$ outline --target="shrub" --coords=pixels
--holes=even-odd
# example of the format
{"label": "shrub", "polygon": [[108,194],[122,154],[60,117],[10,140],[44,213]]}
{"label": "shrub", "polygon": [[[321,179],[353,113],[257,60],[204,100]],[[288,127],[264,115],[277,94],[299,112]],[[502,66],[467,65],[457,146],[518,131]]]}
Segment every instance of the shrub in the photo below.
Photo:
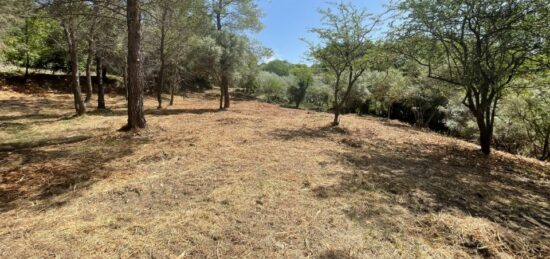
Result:
{"label": "shrub", "polygon": [[261,99],[268,102],[275,103],[288,103],[287,93],[289,85],[292,79],[288,77],[281,77],[273,73],[269,72],[261,71],[255,81],[255,95]]}

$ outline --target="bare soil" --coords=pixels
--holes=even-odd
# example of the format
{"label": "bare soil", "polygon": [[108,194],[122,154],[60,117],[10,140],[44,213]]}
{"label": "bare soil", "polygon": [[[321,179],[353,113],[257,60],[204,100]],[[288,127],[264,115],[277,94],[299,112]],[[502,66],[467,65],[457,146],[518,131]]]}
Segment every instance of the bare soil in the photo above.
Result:
{"label": "bare soil", "polygon": [[343,116],[341,128],[330,128],[331,114],[289,109],[249,100],[236,100],[228,111],[218,111],[216,93],[197,94],[181,99],[172,107],[156,111],[154,99],[145,100],[148,129],[138,133],[120,133],[116,131],[126,123],[125,99],[115,95],[107,97],[108,111],[95,111],[93,106],[85,117],[74,117],[70,95],[61,93],[19,93],[5,89],[0,92],[0,145],[13,147],[0,152],[0,257],[5,258],[281,258],[463,258],[478,257],[501,258],[550,257],[550,164],[497,151],[489,158],[482,157],[476,145],[414,128],[402,123],[371,117]]}

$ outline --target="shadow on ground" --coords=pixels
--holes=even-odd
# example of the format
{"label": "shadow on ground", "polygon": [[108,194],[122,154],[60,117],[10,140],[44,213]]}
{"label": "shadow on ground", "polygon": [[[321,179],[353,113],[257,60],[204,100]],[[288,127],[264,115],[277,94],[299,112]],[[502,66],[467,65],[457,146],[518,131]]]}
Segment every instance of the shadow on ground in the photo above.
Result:
{"label": "shadow on ground", "polygon": [[78,195],[79,191],[110,175],[112,171],[108,169],[108,162],[122,159],[127,156],[131,155],[136,147],[148,141],[147,139],[138,139],[128,135],[119,135],[108,137],[99,137],[68,145],[59,145],[55,147],[18,150],[10,153],[0,152],[1,157],[0,178],[0,212],[8,211],[24,204],[43,204],[38,209],[44,209],[54,205],[62,205],[69,200],[55,201],[51,199],[65,194]]}
{"label": "shadow on ground", "polygon": [[[512,231],[519,231],[530,238],[531,246],[529,254],[534,255],[548,252],[548,247],[540,243],[550,229],[550,212],[546,206],[550,195],[549,181],[550,170],[537,163],[531,163],[529,167],[525,167],[527,161],[518,161],[495,154],[489,158],[485,157],[475,148],[447,143],[438,143],[430,144],[413,140],[400,142],[386,140],[370,134],[359,136],[347,130],[334,130],[329,127],[311,128],[290,129],[282,129],[272,132],[273,137],[286,141],[317,139],[326,139],[345,146],[345,152],[335,152],[330,154],[336,164],[344,165],[348,170],[340,174],[337,183],[332,185],[318,186],[311,190],[318,199],[345,198],[353,203],[343,212],[351,219],[360,222],[376,220],[379,226],[387,226],[390,231],[400,232],[394,219],[404,212],[375,204],[397,204],[420,217],[424,215],[437,215],[444,212],[455,211],[478,218],[486,219]],[[384,193],[385,200],[374,201],[367,193]],[[476,243],[463,246],[473,246],[474,250],[484,246]],[[413,129],[415,135],[421,133]]]}
{"label": "shadow on ground", "polygon": [[[34,101],[19,99],[13,99],[9,100],[0,100],[0,106],[5,111],[9,113],[15,113],[18,115],[0,115],[0,129],[11,129],[19,127],[21,123],[12,123],[10,122],[21,120],[32,120],[32,123],[45,123],[69,118],[69,117],[75,113],[63,114],[56,114],[48,112],[45,108],[49,108],[54,107],[64,109],[70,111],[74,108],[68,104],[71,103],[58,100],[38,99]],[[152,116],[167,116],[183,114],[191,114],[200,115],[208,113],[216,113],[221,111],[218,109],[146,109],[144,114]],[[112,117],[125,116],[127,112],[125,107],[115,106],[100,110],[92,108],[88,108],[87,115]]]}
{"label": "shadow on ground", "polygon": [[[549,170],[534,162],[531,167],[525,167],[525,161],[520,165],[513,160],[494,155],[490,158],[483,157],[478,150],[444,144],[424,144],[387,142],[377,138],[371,138],[361,150],[348,148],[346,152],[333,154],[336,163],[344,164],[350,169],[349,173],[342,174],[337,184],[326,186],[318,186],[312,190],[319,199],[329,199],[333,197],[346,197],[372,191],[385,193],[390,199],[385,204],[396,203],[416,215],[435,215],[449,211],[461,211],[465,215],[486,219],[512,231],[519,231],[532,239],[532,254],[542,254],[549,251],[547,247],[539,243],[550,229],[550,212],[545,206],[550,196],[549,179]],[[359,202],[346,209],[345,214],[353,220],[363,221],[373,217],[373,212],[382,221],[386,220],[387,226],[396,225],[391,220],[399,211],[376,209],[373,204]],[[463,244],[467,246],[472,245],[474,249],[482,244]],[[316,135],[309,133],[305,136]]]}
{"label": "shadow on ground", "polygon": [[145,111],[146,116],[147,115],[158,116],[167,116],[185,114],[189,114],[200,115],[210,113],[216,113],[222,111],[218,109],[149,109]]}
{"label": "shadow on ground", "polygon": [[349,135],[350,131],[345,128],[337,127],[333,127],[329,125],[323,127],[315,128],[305,128],[307,127],[296,129],[279,129],[272,132],[271,135],[276,138],[282,140],[286,140],[286,141],[290,140],[301,139],[319,139],[326,138],[333,135]]}
{"label": "shadow on ground", "polygon": [[39,121],[44,120],[60,118],[59,114],[48,113],[44,111],[46,107],[71,108],[71,107],[60,101],[54,101],[46,99],[26,100],[13,98],[9,100],[0,100],[0,107],[2,107],[3,112],[12,113],[17,113],[21,115],[0,115],[0,123],[24,119]]}

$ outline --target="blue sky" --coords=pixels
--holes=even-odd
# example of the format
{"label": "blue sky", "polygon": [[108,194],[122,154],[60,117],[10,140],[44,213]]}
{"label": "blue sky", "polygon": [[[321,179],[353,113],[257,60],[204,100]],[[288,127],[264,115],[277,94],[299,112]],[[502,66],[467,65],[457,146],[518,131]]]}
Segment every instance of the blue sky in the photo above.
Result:
{"label": "blue sky", "polygon": [[[319,27],[321,24],[321,18],[318,12],[318,8],[325,8],[329,6],[328,1],[322,0],[259,0],[259,4],[265,14],[262,19],[265,29],[261,32],[251,36],[260,42],[265,46],[273,50],[274,55],[271,59],[279,59],[286,60],[292,63],[311,63],[306,60],[305,54],[307,50],[307,44],[300,39],[303,38],[310,40],[315,40],[315,36],[308,31],[310,28]],[[350,2],[357,6],[365,7],[370,13],[379,14],[383,13],[385,9],[384,5],[390,2],[387,0],[347,0],[346,2]]]}

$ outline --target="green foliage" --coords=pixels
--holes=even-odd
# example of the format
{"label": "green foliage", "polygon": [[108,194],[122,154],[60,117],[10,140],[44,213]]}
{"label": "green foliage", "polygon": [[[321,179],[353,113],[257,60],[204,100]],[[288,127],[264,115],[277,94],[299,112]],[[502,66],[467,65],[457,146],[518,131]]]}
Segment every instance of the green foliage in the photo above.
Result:
{"label": "green foliage", "polygon": [[260,98],[268,102],[283,104],[288,103],[287,93],[289,85],[293,84],[294,78],[288,77],[281,77],[276,74],[269,72],[261,71],[256,80],[256,90],[255,94]]}
{"label": "green foliage", "polygon": [[258,60],[256,56],[251,54],[252,55],[247,55],[245,64],[239,71],[239,87],[244,88],[246,93],[250,94],[254,92],[256,87],[255,82],[257,76],[260,71],[258,64]]}
{"label": "green foliage", "polygon": [[262,45],[254,41],[248,42],[248,47],[246,51],[246,55],[244,55],[243,60],[244,65],[240,67],[238,79],[240,88],[244,88],[246,93],[250,94],[254,93],[256,85],[255,81],[257,77],[260,72],[260,66],[258,65],[258,61],[266,57],[271,56],[271,50],[262,46]]}
{"label": "green foliage", "polygon": [[262,29],[262,24],[260,20],[261,12],[256,3],[256,0],[213,0],[208,3],[211,8],[214,24],[216,31],[216,37],[218,44],[222,47],[223,51],[217,70],[216,80],[220,88],[223,97],[220,101],[220,109],[226,108],[230,108],[230,100],[229,89],[234,83],[238,83],[239,79],[238,69],[243,68],[246,70],[249,58],[247,57],[254,52],[248,51],[251,45],[248,39],[243,32],[248,31],[258,31]]}
{"label": "green foliage", "polygon": [[442,111],[445,115],[444,123],[449,130],[449,133],[454,136],[459,137],[470,140],[475,140],[475,138],[479,136],[477,127],[475,119],[467,107],[462,104],[463,97],[459,96],[454,96],[454,98],[449,98],[446,106],[442,107]]}
{"label": "green foliage", "polygon": [[215,70],[217,64],[218,64],[223,52],[222,48],[217,44],[216,40],[211,37],[192,36],[187,42],[182,53],[181,59],[186,61],[178,64],[181,66],[181,70],[184,71],[184,78],[187,80],[193,80],[199,78],[207,78],[217,73]]}
{"label": "green foliage", "polygon": [[[143,68],[149,83],[154,85],[160,73],[160,37],[165,35],[164,58],[166,83],[173,86],[205,89],[212,86],[241,87],[247,93],[269,102],[311,109],[330,110],[336,113],[366,113],[402,120],[420,127],[430,127],[464,139],[474,140],[482,137],[481,127],[494,134],[493,142],[499,149],[549,160],[550,113],[549,38],[549,6],[542,0],[502,1],[402,0],[394,8],[400,15],[395,23],[399,25],[387,40],[374,42],[368,36],[378,22],[376,17],[350,4],[340,3],[321,11],[323,25],[312,30],[320,40],[310,43],[310,57],[317,62],[309,67],[278,60],[258,65],[271,52],[248,38],[248,32],[261,30],[261,13],[256,0],[158,0],[143,5]],[[3,60],[19,66],[25,65],[28,53],[30,67],[56,69],[67,68],[68,46],[64,28],[70,29],[76,40],[80,66],[84,63],[90,37],[95,39],[95,53],[111,73],[122,75],[126,69],[126,20],[116,12],[116,1],[105,1],[98,12],[95,33],[91,29],[94,6],[86,1],[65,1],[1,0],[0,5],[0,48]],[[79,15],[71,15],[77,9]]]}
{"label": "green foliage", "polygon": [[5,35],[13,31],[13,28],[19,28],[25,25],[25,17],[31,17],[33,10],[33,0],[2,0],[0,3],[0,24],[3,26],[0,26],[0,51],[2,44],[2,39],[4,39]]}
{"label": "green foliage", "polygon": [[65,66],[65,50],[57,43],[62,34],[59,23],[51,19],[45,19],[29,18],[22,28],[16,28],[6,37],[5,42],[4,56],[6,61],[19,66],[25,66],[27,54],[28,53],[30,67],[41,68],[51,68],[58,69]]}
{"label": "green foliage", "polygon": [[502,102],[502,109],[498,117],[499,119],[495,129],[496,141],[501,147],[512,152],[534,156],[542,160],[546,160],[550,159],[550,89],[550,73],[546,72],[532,75],[528,77],[519,79],[513,82],[514,92]]}
{"label": "green foliage", "polygon": [[396,8],[402,15],[394,32],[398,50],[404,55],[426,67],[428,77],[463,88],[464,97],[463,102],[475,117],[480,133],[480,144],[484,153],[489,155],[498,104],[510,86],[513,79],[532,71],[532,60],[540,60],[543,64],[546,55],[541,55],[550,33],[550,6],[543,0],[506,1],[492,0],[484,1],[426,0],[422,1],[406,0],[398,3]]}
{"label": "green foliage", "polygon": [[[164,70],[164,80],[170,87],[179,82],[184,81],[189,84],[198,78],[204,78],[209,76],[211,64],[205,65],[201,64],[211,54],[208,48],[211,47],[207,41],[203,52],[198,52],[199,48],[197,40],[206,37],[210,37],[209,32],[212,32],[211,18],[208,14],[208,11],[204,1],[200,0],[160,0],[152,3],[149,7],[148,11],[152,18],[146,22],[143,29],[145,38],[143,46],[148,62],[146,66],[146,75],[151,82],[155,82],[154,87],[158,87],[156,80],[160,75],[161,65],[161,59],[164,64]],[[163,54],[161,58],[161,45]],[[164,41],[162,45],[160,41]]]}
{"label": "green foliage", "polygon": [[323,83],[321,79],[316,78],[308,89],[304,101],[305,101],[305,105],[322,110],[326,110],[329,109],[333,99],[331,86]]}
{"label": "green foliage", "polygon": [[217,73],[219,77],[224,76],[228,76],[232,80],[237,80],[236,76],[239,69],[246,65],[246,56],[250,53],[247,51],[249,47],[249,42],[247,38],[238,34],[226,31],[219,31],[216,36],[217,40],[217,44],[221,47],[220,65]]}
{"label": "green foliage", "polygon": [[297,109],[303,101],[306,95],[308,89],[313,82],[313,73],[311,69],[305,65],[295,65],[290,69],[290,73],[296,78],[296,83],[291,85],[288,89],[289,99],[290,101],[295,103]]}
{"label": "green foliage", "polygon": [[226,28],[231,31],[237,32],[247,30],[259,32],[263,27],[260,19],[263,14],[262,10],[257,6],[257,0],[212,0],[210,8],[214,14],[219,14],[222,19],[219,24],[221,28]]}
{"label": "green foliage", "polygon": [[344,104],[348,102],[348,98],[353,91],[357,82],[367,69],[369,64],[367,56],[372,44],[368,37],[372,31],[378,20],[364,10],[342,2],[335,5],[336,11],[330,9],[320,10],[322,17],[324,26],[319,28],[314,28],[311,31],[317,34],[320,43],[316,44],[310,43],[310,56],[317,60],[325,71],[330,72],[330,76],[333,80],[334,92],[334,118],[333,125],[339,125],[339,120],[340,110]]}
{"label": "green foliage", "polygon": [[286,61],[278,60],[273,60],[261,66],[261,70],[269,72],[276,74],[280,76],[290,76],[291,64]]}
{"label": "green foliage", "polygon": [[393,103],[404,101],[406,97],[407,92],[409,91],[408,87],[410,87],[410,81],[401,74],[398,70],[394,69],[389,69],[389,70],[380,72],[378,71],[373,71],[369,72],[365,78],[365,80],[369,86],[370,93],[370,97],[374,100],[382,104],[386,110],[389,112]]}

